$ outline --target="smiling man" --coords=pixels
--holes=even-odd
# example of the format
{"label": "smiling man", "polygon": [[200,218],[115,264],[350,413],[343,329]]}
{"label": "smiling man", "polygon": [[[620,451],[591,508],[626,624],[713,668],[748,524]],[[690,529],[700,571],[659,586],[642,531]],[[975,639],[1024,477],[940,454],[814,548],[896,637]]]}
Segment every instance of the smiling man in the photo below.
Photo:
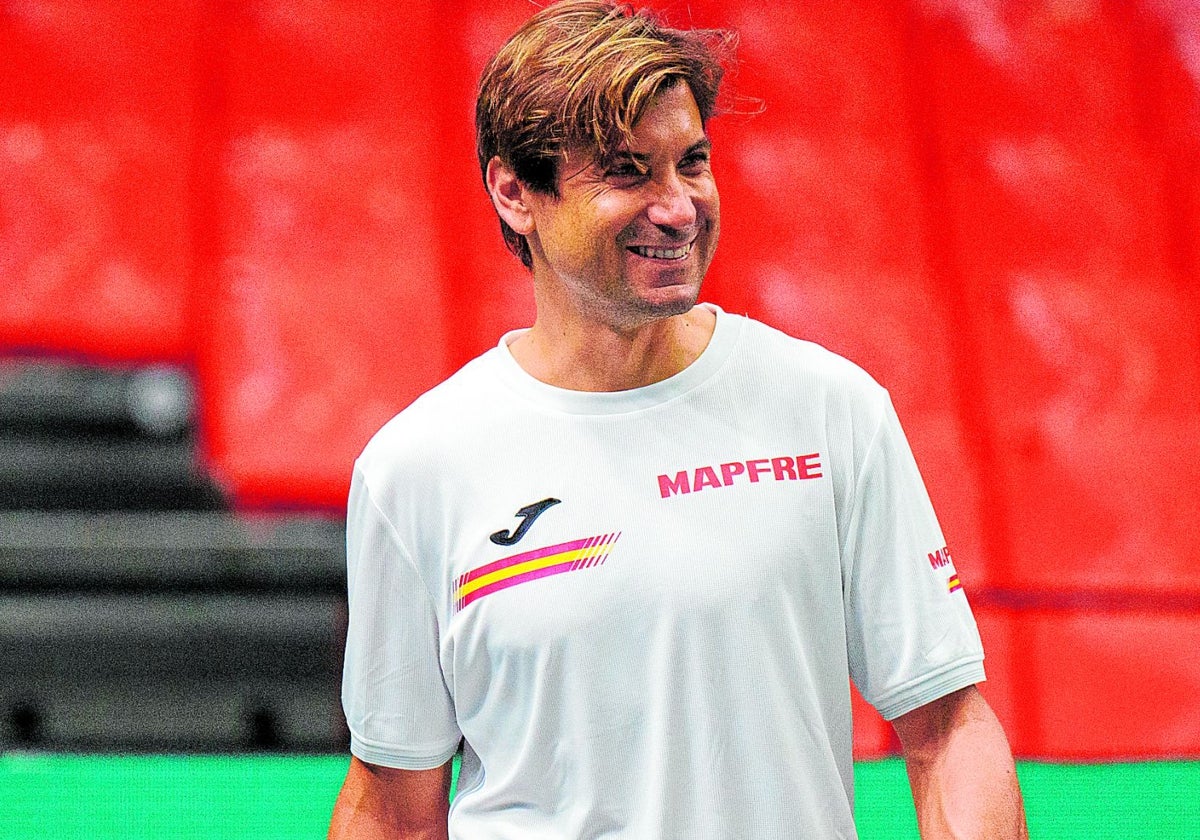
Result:
{"label": "smiling man", "polygon": [[538,316],[532,328],[508,345],[516,361],[535,378],[564,389],[606,391],[625,390],[669,377],[699,355],[714,329],[715,313],[695,306],[702,281],[716,247],[719,230],[719,199],[710,166],[710,146],[695,98],[686,83],[665,83],[647,102],[632,130],[628,146],[600,159],[589,149],[566,150],[560,165],[562,172],[555,194],[543,194],[527,186],[497,155],[488,161],[486,180],[502,220],[529,243]]}
{"label": "smiling man", "polygon": [[[1012,758],[997,720],[978,692],[983,655],[968,603],[887,394],[860,369],[823,349],[697,301],[720,232],[720,207],[706,126],[715,113],[728,35],[668,28],[651,14],[594,0],[571,0],[539,11],[492,59],[481,81],[477,113],[479,164],[506,241],[532,274],[537,318],[404,410],[376,435],[355,464],[348,515],[349,622],[343,695],[354,757],[333,817],[331,838],[698,839],[854,838],[849,682],[893,722],[904,748],[923,838],[1019,838],[1026,834]],[[451,758],[461,748],[462,768],[456,801],[446,804]]]}

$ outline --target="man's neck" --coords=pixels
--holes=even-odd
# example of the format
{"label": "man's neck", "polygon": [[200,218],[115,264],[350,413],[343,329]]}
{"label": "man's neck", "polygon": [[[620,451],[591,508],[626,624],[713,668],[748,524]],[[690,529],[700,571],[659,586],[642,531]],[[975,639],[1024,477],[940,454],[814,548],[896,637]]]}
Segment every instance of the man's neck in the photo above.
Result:
{"label": "man's neck", "polygon": [[508,346],[516,362],[534,378],[551,385],[570,390],[600,392],[628,390],[661,381],[680,372],[697,359],[707,345],[715,329],[716,315],[706,307],[696,306],[686,313],[652,321],[633,330],[620,331],[603,324],[574,325],[570,328],[539,317],[531,329]]}

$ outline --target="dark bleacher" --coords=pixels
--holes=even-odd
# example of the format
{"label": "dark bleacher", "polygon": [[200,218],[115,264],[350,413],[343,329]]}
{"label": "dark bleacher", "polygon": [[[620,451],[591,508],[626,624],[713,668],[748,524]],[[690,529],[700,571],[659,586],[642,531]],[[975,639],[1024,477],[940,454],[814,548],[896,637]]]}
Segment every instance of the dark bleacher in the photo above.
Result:
{"label": "dark bleacher", "polygon": [[120,751],[341,750],[346,742],[338,700],[344,608],[343,523],[335,519],[296,515],[236,514],[224,509],[222,494],[205,473],[196,454],[191,385],[182,371],[167,369],[106,369],[46,360],[0,360],[0,748]]}

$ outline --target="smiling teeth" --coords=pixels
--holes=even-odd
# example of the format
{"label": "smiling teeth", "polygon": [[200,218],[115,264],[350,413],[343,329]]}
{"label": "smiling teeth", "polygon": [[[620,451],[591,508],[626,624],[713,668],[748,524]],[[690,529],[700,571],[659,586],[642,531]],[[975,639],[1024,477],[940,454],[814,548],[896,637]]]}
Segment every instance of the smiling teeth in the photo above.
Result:
{"label": "smiling teeth", "polygon": [[641,256],[658,259],[680,259],[688,255],[691,249],[693,243],[688,243],[680,247],[671,249],[659,248],[654,248],[642,246],[632,246],[630,250]]}

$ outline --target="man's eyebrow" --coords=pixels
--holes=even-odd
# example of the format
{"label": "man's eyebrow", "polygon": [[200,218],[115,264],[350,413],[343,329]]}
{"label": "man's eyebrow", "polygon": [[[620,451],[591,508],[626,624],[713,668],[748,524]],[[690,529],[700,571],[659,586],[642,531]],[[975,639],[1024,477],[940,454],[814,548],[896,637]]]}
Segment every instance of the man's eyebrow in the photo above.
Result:
{"label": "man's eyebrow", "polygon": [[610,154],[604,162],[609,163],[632,161],[639,163],[645,163],[649,158],[649,156],[641,153],[635,153],[628,150],[618,150]]}
{"label": "man's eyebrow", "polygon": [[[632,161],[644,165],[649,159],[649,155],[638,153],[623,149],[615,151],[607,158],[606,163]],[[706,136],[694,143],[685,150],[682,157],[686,157],[700,152],[711,153],[712,145],[711,140]]]}

